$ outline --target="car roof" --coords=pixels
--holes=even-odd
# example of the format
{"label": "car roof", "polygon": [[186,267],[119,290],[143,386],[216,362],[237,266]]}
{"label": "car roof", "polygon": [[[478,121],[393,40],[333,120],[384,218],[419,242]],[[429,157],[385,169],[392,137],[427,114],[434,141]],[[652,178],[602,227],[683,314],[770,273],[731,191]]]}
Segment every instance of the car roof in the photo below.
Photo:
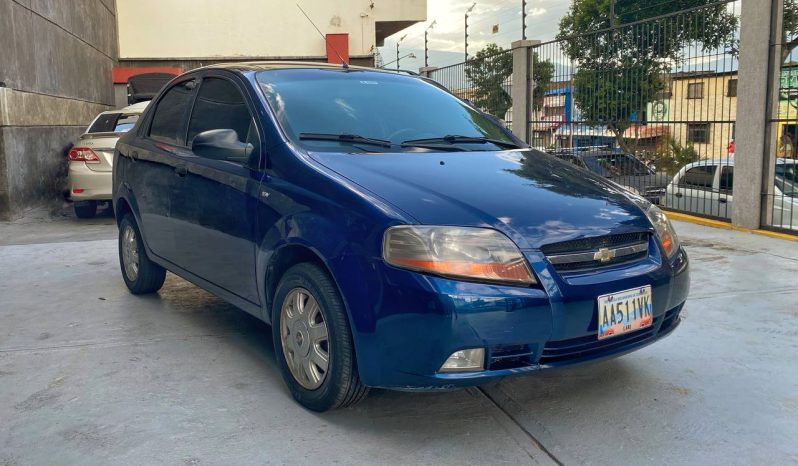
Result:
{"label": "car roof", "polygon": [[[714,159],[706,159],[691,163],[685,166],[686,170],[692,168],[696,166],[704,166],[725,165],[734,166],[734,157],[728,157],[730,158]],[[778,158],[776,160],[776,164],[786,165],[793,164],[798,164],[798,160],[794,159]]]}
{"label": "car roof", "polygon": [[414,76],[418,76],[418,74],[407,70],[394,70],[379,68],[350,65],[344,66],[340,64],[317,62],[289,61],[249,61],[247,62],[236,62],[218,63],[191,70],[190,72],[205,70],[221,69],[248,73],[271,70],[304,69],[309,69],[339,71],[348,70],[367,71]]}

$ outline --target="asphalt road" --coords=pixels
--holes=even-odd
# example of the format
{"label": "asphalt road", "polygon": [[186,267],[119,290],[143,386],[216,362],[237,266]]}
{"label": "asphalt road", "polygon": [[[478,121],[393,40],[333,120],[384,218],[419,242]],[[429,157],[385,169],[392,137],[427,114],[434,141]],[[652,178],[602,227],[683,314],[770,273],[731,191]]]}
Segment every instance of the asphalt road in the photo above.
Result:
{"label": "asphalt road", "polygon": [[325,414],[310,413],[293,403],[276,369],[269,326],[171,274],[160,294],[137,298],[128,293],[119,275],[113,220],[108,216],[87,222],[67,217],[52,220],[32,214],[19,222],[0,224],[0,465],[81,464],[580,464],[798,464],[798,250],[798,243],[677,223],[692,260],[693,287],[684,322],[673,335],[638,352],[611,361],[502,381],[492,386],[448,393],[416,394],[376,390],[359,406]]}

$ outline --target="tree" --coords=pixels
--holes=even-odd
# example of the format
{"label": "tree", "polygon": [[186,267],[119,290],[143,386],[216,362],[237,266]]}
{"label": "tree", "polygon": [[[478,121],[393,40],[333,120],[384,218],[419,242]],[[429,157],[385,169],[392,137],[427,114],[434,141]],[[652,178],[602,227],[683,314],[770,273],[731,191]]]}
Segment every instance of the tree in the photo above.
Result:
{"label": "tree", "polygon": [[[698,43],[706,52],[734,44],[738,22],[737,17],[722,4],[717,4],[715,0],[672,0],[664,2],[640,2],[636,0],[573,0],[568,13],[560,21],[558,37],[567,56],[578,62],[579,69],[573,77],[574,83],[573,97],[588,125],[604,125],[614,134],[619,145],[629,151],[635,150],[622,136],[644,112],[648,103],[654,101],[666,88],[666,76],[674,63],[682,61],[685,46]],[[626,26],[619,25],[650,19],[650,20]]]}
{"label": "tree", "polygon": [[[513,61],[512,54],[498,45],[490,43],[465,64],[465,73],[474,90],[472,101],[479,107],[497,117],[503,118],[512,105],[512,100],[507,91],[513,69]],[[540,61],[538,54],[533,53],[533,73],[532,78],[535,85],[533,92],[532,101],[533,108],[537,110],[542,107],[544,95],[554,75],[554,65],[549,61]]]}
{"label": "tree", "polygon": [[465,73],[475,93],[470,97],[474,104],[489,113],[500,118],[504,118],[506,112],[512,105],[511,97],[505,89],[513,67],[512,54],[506,52],[496,44],[491,43],[481,50],[471,59],[465,63]]}

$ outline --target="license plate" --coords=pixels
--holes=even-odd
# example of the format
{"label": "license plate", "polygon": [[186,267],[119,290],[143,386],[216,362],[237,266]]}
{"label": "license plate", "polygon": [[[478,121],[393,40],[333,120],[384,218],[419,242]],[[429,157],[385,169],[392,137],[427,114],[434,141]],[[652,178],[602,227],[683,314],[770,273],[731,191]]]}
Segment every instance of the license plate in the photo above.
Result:
{"label": "license plate", "polygon": [[603,339],[613,337],[651,326],[653,322],[653,306],[651,285],[615,293],[599,296],[598,301],[598,339]]}

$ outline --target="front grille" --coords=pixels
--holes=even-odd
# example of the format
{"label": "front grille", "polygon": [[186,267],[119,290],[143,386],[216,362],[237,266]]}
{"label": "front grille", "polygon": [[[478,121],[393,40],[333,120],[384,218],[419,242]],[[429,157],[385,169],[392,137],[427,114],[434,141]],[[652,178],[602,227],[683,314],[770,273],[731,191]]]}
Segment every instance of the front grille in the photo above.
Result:
{"label": "front grille", "polygon": [[[646,258],[648,254],[649,233],[645,232],[630,233],[588,238],[544,245],[541,249],[555,269],[560,272],[588,271],[610,266],[635,262]],[[599,253],[605,249],[615,257],[602,259],[595,259],[594,254]]]}
{"label": "front grille", "polygon": [[528,345],[501,345],[490,348],[490,357],[488,370],[493,370],[512,369],[529,366],[534,363],[534,350]]}
{"label": "front grille", "polygon": [[620,336],[599,341],[597,335],[590,335],[566,340],[552,341],[547,343],[541,353],[539,365],[561,364],[591,357],[600,356],[600,354],[647,342],[655,337],[657,333],[665,333],[673,327],[677,320],[682,307],[681,305],[666,312],[664,316],[658,316],[650,327]]}

